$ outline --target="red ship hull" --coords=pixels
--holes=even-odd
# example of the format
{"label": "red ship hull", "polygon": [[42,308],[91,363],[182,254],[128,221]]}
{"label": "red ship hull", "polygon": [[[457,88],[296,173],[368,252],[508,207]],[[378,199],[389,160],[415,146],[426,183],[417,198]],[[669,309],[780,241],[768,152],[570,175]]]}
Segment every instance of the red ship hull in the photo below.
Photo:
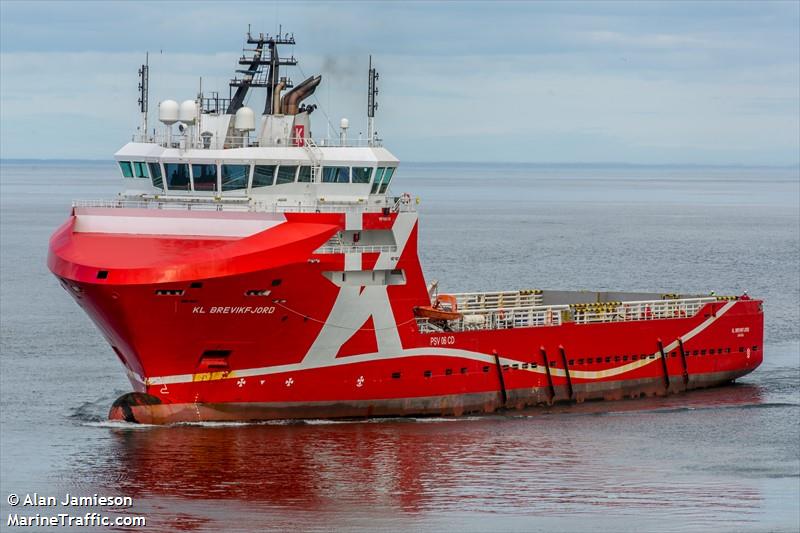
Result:
{"label": "red ship hull", "polygon": [[[241,420],[466,414],[557,402],[660,395],[727,383],[755,369],[762,362],[763,316],[760,300],[744,299],[709,301],[691,315],[641,316],[630,320],[587,323],[571,320],[538,326],[424,332],[414,314],[414,308],[431,304],[417,255],[417,221],[415,213],[363,213],[356,224],[359,231],[393,231],[397,251],[321,251],[330,237],[353,224],[344,214],[290,213],[268,220],[253,213],[247,223],[262,224],[260,231],[241,236],[184,235],[100,232],[81,218],[150,217],[133,209],[79,209],[52,237],[48,265],[105,336],[126,369],[135,392],[117,400],[109,417],[144,423],[168,423],[207,420]],[[226,212],[201,216],[212,224],[227,218]]]}

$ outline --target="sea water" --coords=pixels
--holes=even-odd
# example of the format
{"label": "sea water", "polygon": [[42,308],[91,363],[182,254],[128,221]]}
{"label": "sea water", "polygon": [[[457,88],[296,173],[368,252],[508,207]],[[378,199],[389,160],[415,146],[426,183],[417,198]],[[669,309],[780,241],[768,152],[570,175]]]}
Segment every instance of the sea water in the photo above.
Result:
{"label": "sea water", "polygon": [[[533,288],[748,294],[765,300],[764,364],[735,385],[668,397],[532,409],[491,416],[340,422],[327,421],[205,424],[156,427],[104,421],[111,402],[131,388],[117,359],[94,326],[46,269],[47,238],[67,217],[72,199],[113,198],[121,184],[113,162],[5,161],[0,167],[1,206],[0,361],[0,529],[6,530],[8,514],[100,511],[105,514],[147,517],[147,531],[350,530],[515,531],[798,531],[800,524],[800,172],[795,168],[585,166],[473,164],[403,164],[391,188],[420,197],[420,254],[428,280],[437,279],[443,292]],[[131,507],[77,509],[10,506],[8,496],[32,494],[47,496],[130,496]]]}

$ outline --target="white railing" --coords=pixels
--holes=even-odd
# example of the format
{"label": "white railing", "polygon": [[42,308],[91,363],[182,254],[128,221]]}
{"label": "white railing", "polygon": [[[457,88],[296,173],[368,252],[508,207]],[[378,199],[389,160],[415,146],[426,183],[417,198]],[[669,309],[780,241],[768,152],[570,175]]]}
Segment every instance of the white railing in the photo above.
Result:
{"label": "white railing", "polygon": [[485,310],[507,308],[542,306],[542,290],[529,290],[497,292],[469,293],[463,293],[449,294],[456,298],[459,310]]}
{"label": "white railing", "polygon": [[393,245],[347,245],[343,244],[339,245],[334,244],[330,245],[325,245],[316,250],[315,253],[320,254],[349,253],[381,253],[385,252],[389,253],[393,253],[397,251],[397,246]]}
{"label": "white railing", "polygon": [[716,301],[716,297],[697,298],[620,302],[616,302],[600,304],[580,304],[570,306],[573,320],[577,323],[611,322],[641,320],[651,320],[669,318],[683,318],[694,315],[709,302]]}
{"label": "white railing", "polygon": [[[141,143],[156,144],[164,148],[185,149],[211,149],[215,150],[248,147],[260,147],[257,137],[243,136],[229,136],[224,139],[216,137],[195,139],[186,134],[175,134],[168,136],[161,133],[154,135],[132,134],[132,142]],[[278,145],[270,144],[264,146],[302,147],[308,143],[314,143],[316,147],[378,147],[383,145],[376,139],[373,143],[368,139],[347,139],[343,141],[334,137],[310,139],[305,137],[301,138],[290,137],[285,139],[283,144]]]}
{"label": "white railing", "polygon": [[557,326],[562,324],[565,314],[569,312],[569,306],[562,305],[558,306],[548,306],[524,307],[483,311],[461,311],[462,317],[456,320],[448,321],[445,327],[438,321],[422,318],[417,319],[418,326],[422,332],[447,330],[457,332],[463,331],[507,329],[542,326]]}
{"label": "white railing", "polygon": [[421,318],[416,318],[420,332],[462,331],[507,329],[527,327],[556,326],[568,322],[580,324],[635,321],[689,317],[696,315],[706,304],[718,300],[714,297],[603,303],[521,307],[504,309],[466,310],[459,308],[462,318],[445,322]]}
{"label": "white railing", "polygon": [[72,202],[73,208],[107,208],[112,209],[116,208],[137,209],[178,210],[201,211],[225,211],[246,212],[257,211],[256,206],[244,201],[237,202],[231,201],[219,202],[205,201],[194,199],[190,201],[152,200],[123,200],[77,200]]}
{"label": "white railing", "polygon": [[178,198],[124,199],[76,200],[72,202],[73,207],[149,209],[181,210],[254,212],[275,213],[297,212],[308,213],[363,213],[380,212],[386,209],[395,212],[412,212],[416,210],[413,203],[398,202],[392,198],[386,198],[382,201],[356,203],[327,201],[308,204],[295,204],[255,201],[245,197],[235,198],[193,197],[187,196]]}

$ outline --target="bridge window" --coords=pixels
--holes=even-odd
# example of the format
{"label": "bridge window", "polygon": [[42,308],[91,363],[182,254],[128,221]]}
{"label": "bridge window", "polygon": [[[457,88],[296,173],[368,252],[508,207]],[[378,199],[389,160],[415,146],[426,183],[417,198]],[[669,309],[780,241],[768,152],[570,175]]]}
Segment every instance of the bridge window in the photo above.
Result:
{"label": "bridge window", "polygon": [[295,177],[297,170],[297,166],[280,165],[278,168],[277,173],[276,185],[279,184],[293,183],[295,181]]}
{"label": "bridge window", "polygon": [[307,166],[300,166],[297,181],[300,183],[310,183],[312,180],[312,175],[311,168],[313,167]]}
{"label": "bridge window", "polygon": [[273,185],[276,166],[274,165],[256,165],[254,169],[253,180],[252,187],[256,187],[269,186]]}
{"label": "bridge window", "polygon": [[328,183],[349,183],[349,167],[325,167],[323,170],[323,182]]}
{"label": "bridge window", "polygon": [[189,190],[189,184],[190,180],[189,173],[189,165],[180,163],[164,163],[168,189],[173,190]]}
{"label": "bridge window", "polygon": [[371,194],[376,194],[380,186],[383,175],[386,169],[385,167],[379,167],[376,172],[373,184],[371,190]]}
{"label": "bridge window", "polygon": [[124,178],[132,178],[133,176],[133,172],[132,167],[130,162],[122,161],[120,161],[119,164],[120,167]]}
{"label": "bridge window", "polygon": [[192,164],[192,171],[195,191],[216,191],[217,175],[217,169],[215,164]]}
{"label": "bridge window", "polygon": [[382,182],[379,191],[380,194],[384,194],[386,192],[395,169],[394,167],[387,167],[384,173]]}
{"label": "bridge window", "polygon": [[146,163],[142,162],[133,162],[134,172],[135,177],[140,178],[145,178],[145,179],[149,178],[147,171]]}
{"label": "bridge window", "polygon": [[159,163],[149,163],[148,165],[153,186],[163,190],[163,183],[162,178],[161,167]]}
{"label": "bridge window", "polygon": [[237,189],[245,189],[247,185],[249,170],[249,165],[221,165],[222,187],[222,191],[234,190]]}
{"label": "bridge window", "polygon": [[369,183],[370,181],[372,169],[371,167],[352,167],[352,183]]}

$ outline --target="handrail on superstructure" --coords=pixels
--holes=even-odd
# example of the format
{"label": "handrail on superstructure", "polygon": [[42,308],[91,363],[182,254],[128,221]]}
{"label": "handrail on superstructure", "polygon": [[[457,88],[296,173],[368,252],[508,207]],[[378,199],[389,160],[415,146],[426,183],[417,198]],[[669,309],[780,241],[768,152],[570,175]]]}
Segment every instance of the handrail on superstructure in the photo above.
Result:
{"label": "handrail on superstructure", "polygon": [[344,213],[348,212],[363,213],[381,212],[387,208],[395,212],[415,212],[414,202],[401,202],[394,198],[385,197],[383,201],[363,202],[338,202],[330,201],[301,204],[282,204],[275,202],[254,201],[249,198],[239,198],[187,197],[184,199],[118,199],[76,200],[72,202],[72,208],[113,208],[213,211],[225,211],[279,213],[293,212],[312,213]]}
{"label": "handrail on superstructure", "polygon": [[[205,142],[201,137],[196,143],[189,135],[183,134],[169,136],[162,134],[144,134],[138,133],[131,136],[131,142],[138,143],[155,144],[164,148],[185,149],[211,149],[216,150],[238,148],[257,148],[261,145],[250,136],[228,136],[224,139],[218,138],[212,138]],[[308,144],[313,144],[314,148],[329,147],[379,147],[383,145],[378,140],[371,142],[367,139],[343,139],[332,137],[326,137],[314,139],[307,137],[288,137],[287,144],[278,146],[285,147],[304,147]]]}

